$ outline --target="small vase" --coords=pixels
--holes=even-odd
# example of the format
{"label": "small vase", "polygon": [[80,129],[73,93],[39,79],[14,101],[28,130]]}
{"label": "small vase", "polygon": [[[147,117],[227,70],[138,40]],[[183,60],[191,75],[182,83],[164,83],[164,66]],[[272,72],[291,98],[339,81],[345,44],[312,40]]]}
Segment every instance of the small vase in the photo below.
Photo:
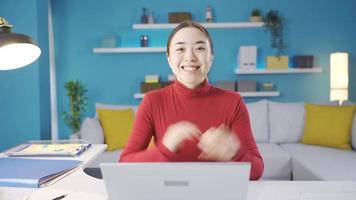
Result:
{"label": "small vase", "polygon": [[249,22],[261,22],[262,21],[262,17],[260,16],[251,16],[249,20],[251,21]]}

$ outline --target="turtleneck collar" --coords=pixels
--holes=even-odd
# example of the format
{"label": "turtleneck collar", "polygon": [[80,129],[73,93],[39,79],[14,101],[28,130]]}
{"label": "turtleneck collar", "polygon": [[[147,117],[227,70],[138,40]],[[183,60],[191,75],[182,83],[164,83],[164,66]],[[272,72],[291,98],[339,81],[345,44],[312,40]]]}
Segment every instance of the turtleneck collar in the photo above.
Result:
{"label": "turtleneck collar", "polygon": [[211,86],[206,79],[198,86],[198,87],[194,89],[190,89],[180,82],[176,80],[173,83],[173,88],[175,92],[179,95],[190,96],[198,96],[206,94],[206,93],[210,90]]}

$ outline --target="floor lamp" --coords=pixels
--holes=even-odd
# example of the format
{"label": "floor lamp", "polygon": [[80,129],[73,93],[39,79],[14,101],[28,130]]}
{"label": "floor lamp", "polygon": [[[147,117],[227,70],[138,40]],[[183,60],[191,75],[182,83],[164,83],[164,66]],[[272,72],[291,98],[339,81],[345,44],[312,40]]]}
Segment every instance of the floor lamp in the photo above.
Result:
{"label": "floor lamp", "polygon": [[337,53],[332,53],[330,56],[330,100],[333,101],[338,100],[340,105],[341,105],[343,101],[348,100],[348,68],[348,53],[342,52],[335,52]]}
{"label": "floor lamp", "polygon": [[0,17],[0,70],[8,70],[20,68],[32,63],[37,60],[41,53],[40,49],[32,39],[32,38],[26,35],[18,33],[11,33],[12,24],[11,26],[4,18]]}

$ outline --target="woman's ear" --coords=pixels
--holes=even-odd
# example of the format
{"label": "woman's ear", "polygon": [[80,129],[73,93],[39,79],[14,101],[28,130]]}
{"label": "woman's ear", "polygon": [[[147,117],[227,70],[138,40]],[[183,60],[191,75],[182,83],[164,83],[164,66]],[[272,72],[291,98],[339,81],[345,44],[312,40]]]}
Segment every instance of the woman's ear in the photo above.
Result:
{"label": "woman's ear", "polygon": [[166,56],[168,64],[170,65],[170,60],[169,55],[170,54],[166,53]]}

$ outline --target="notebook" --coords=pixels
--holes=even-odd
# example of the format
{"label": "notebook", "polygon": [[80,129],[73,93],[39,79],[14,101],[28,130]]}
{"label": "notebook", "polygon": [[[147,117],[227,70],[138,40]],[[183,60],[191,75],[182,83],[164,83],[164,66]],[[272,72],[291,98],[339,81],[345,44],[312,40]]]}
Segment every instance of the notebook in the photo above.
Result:
{"label": "notebook", "polygon": [[79,155],[91,146],[91,144],[80,144],[70,143],[68,144],[24,144],[17,146],[17,147],[5,152],[6,155],[14,157],[35,156],[49,156],[68,157],[77,156]]}
{"label": "notebook", "polygon": [[79,166],[82,161],[74,160],[58,160],[50,159],[52,160],[44,159],[34,159],[18,158],[0,157],[0,186],[18,187],[22,187],[37,188],[47,184],[48,182],[53,180],[60,176],[62,176],[67,173]]}
{"label": "notebook", "polygon": [[247,190],[250,172],[250,164],[246,163],[226,162],[228,163],[215,162],[199,163],[195,162],[193,163],[101,163],[101,169],[108,194],[109,200],[152,200],[163,199],[172,200],[193,199],[216,200],[246,200]]}

